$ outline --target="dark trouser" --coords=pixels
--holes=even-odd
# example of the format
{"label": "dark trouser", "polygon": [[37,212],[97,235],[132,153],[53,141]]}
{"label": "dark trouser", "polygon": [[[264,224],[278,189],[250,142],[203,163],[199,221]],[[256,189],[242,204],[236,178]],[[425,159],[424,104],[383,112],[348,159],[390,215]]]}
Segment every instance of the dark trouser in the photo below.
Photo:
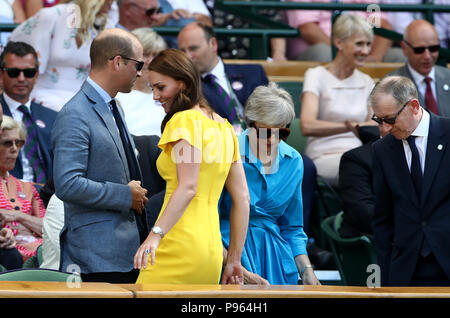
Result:
{"label": "dark trouser", "polygon": [[3,265],[7,270],[11,270],[19,268],[21,268],[23,264],[23,260],[21,255],[17,249],[13,248],[11,249],[0,249],[0,265]]}
{"label": "dark trouser", "polygon": [[411,286],[450,286],[450,280],[440,266],[432,253],[425,257],[419,256],[419,259],[411,281]]}
{"label": "dark trouser", "polygon": [[135,283],[139,274],[139,270],[133,270],[129,272],[112,272],[90,273],[81,273],[81,278],[83,282],[102,282],[122,284]]}

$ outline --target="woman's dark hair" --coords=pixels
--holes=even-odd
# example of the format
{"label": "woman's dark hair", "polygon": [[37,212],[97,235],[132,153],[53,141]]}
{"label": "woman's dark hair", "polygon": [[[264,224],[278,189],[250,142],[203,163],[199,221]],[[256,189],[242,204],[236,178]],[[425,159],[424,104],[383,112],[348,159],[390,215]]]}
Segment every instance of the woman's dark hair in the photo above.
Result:
{"label": "woman's dark hair", "polygon": [[170,109],[163,120],[161,126],[161,131],[163,131],[165,126],[175,113],[180,111],[187,110],[198,104],[202,107],[210,109],[209,105],[204,98],[202,93],[201,76],[188,56],[180,50],[171,48],[169,48],[160,52],[151,62],[148,69],[155,72],[168,76],[178,81],[181,81],[185,84],[186,88],[178,93],[178,95],[173,98]]}

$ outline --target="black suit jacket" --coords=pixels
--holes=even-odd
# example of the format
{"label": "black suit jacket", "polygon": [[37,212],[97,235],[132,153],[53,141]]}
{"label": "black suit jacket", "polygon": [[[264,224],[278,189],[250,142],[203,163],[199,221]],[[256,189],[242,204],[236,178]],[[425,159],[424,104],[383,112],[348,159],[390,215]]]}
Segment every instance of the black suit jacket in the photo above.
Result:
{"label": "black suit jacket", "polygon": [[[257,86],[264,85],[268,85],[268,79],[261,65],[257,64],[224,64],[226,74],[233,90],[243,107],[250,95]],[[228,119],[231,122],[228,116],[229,114],[222,97],[217,92],[214,84],[206,81],[202,81],[202,88],[204,96],[212,108],[221,116]]]}
{"label": "black suit jacket", "polygon": [[146,208],[148,228],[152,228],[158,216],[164,201],[165,189],[166,184],[164,179],[158,173],[156,165],[156,161],[162,150],[157,146],[160,138],[157,136],[151,136],[143,135],[141,136],[133,136],[134,141],[138,152],[138,160],[141,170],[143,181],[143,187],[148,190],[147,195],[149,201]]}
{"label": "black suit jacket", "polygon": [[373,159],[375,204],[373,227],[375,238],[375,244],[382,276],[382,284],[402,286],[409,285],[418,259],[423,240],[426,240],[433,254],[448,277],[450,277],[450,143],[450,119],[436,116],[430,113],[430,124],[425,163],[424,177],[420,201],[416,195],[406,160],[401,140],[398,140],[390,134],[373,144],[374,155]]}
{"label": "black suit jacket", "polygon": [[343,221],[339,230],[340,236],[349,238],[364,235],[372,239],[373,233],[371,222],[372,220],[374,205],[374,197],[372,183],[372,144],[378,139],[373,140],[355,149],[345,152],[341,158],[339,170],[339,192],[343,202]]}
{"label": "black suit jacket", "polygon": [[[43,165],[47,179],[50,179],[53,173],[52,169],[53,167],[53,156],[51,142],[51,133],[55,119],[57,114],[58,113],[37,103],[31,102],[31,115],[35,123],[40,120],[41,125],[36,124],[38,144],[38,154]],[[16,164],[14,168],[10,173],[15,177],[19,179],[23,179],[23,171],[21,157],[20,155],[16,160]],[[2,106],[4,115],[12,116],[11,111],[2,94],[0,97],[0,102]]]}

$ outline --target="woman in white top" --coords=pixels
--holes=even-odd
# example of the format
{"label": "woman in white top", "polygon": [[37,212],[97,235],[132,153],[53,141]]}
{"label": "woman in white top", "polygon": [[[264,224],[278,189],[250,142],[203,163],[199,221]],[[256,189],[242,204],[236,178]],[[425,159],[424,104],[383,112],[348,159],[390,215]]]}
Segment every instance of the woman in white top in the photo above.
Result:
{"label": "woman in white top", "polygon": [[144,63],[142,70],[142,76],[137,78],[131,92],[129,93],[118,93],[115,98],[123,109],[126,123],[131,134],[136,135],[156,135],[161,136],[161,123],[166,114],[162,106],[153,99],[153,93],[148,83],[148,66],[155,56],[168,47],[161,36],[160,36],[150,28],[144,28],[133,29],[132,33],[138,38],[143,47]]}
{"label": "woman in white top", "polygon": [[55,111],[59,111],[69,99],[73,97],[89,74],[90,68],[90,59],[89,55],[90,45],[94,37],[105,28],[114,26],[118,22],[107,18],[114,0],[98,0],[94,1],[88,0],[64,0],[58,5],[42,9],[18,26],[11,35],[10,40],[26,42],[34,47],[38,54],[39,60],[39,77],[31,95],[32,99]]}
{"label": "woman in white top", "polygon": [[353,148],[360,146],[361,142],[355,133],[357,125],[373,125],[371,119],[371,111],[367,104],[367,98],[374,85],[373,79],[355,68],[362,66],[370,51],[373,38],[373,32],[369,23],[359,16],[345,14],[340,16],[334,24],[332,33],[337,53],[335,59],[327,65],[319,66],[307,70],[305,74],[301,104],[301,111],[300,122],[302,134],[309,137],[305,152],[315,163],[318,175],[334,186],[338,186],[338,174],[340,159],[343,153]]}

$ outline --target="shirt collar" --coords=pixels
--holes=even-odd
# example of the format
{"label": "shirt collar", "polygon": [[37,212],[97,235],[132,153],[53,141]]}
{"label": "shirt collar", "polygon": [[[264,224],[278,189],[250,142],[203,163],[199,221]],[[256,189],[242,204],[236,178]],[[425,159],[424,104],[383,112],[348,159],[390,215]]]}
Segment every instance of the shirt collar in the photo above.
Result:
{"label": "shirt collar", "polygon": [[31,102],[30,98],[25,104],[23,104],[15,100],[8,96],[6,92],[3,93],[3,95],[6,103],[11,111],[12,112],[14,112],[18,110],[19,106],[24,105],[30,110],[31,110]]}
{"label": "shirt collar", "polygon": [[435,80],[435,68],[433,67],[428,75],[426,76],[423,75],[414,70],[408,62],[408,68],[414,81],[419,85],[424,83],[425,76],[426,77],[430,77],[434,83]]}
{"label": "shirt collar", "polygon": [[426,110],[422,108],[422,117],[419,123],[419,124],[413,132],[412,135],[415,136],[424,137],[428,137],[430,122],[430,115]]}
{"label": "shirt collar", "polygon": [[88,76],[88,77],[86,80],[99,94],[105,102],[107,105],[112,99],[112,98],[104,89]]}
{"label": "shirt collar", "polygon": [[226,76],[225,72],[225,68],[222,60],[219,56],[218,58],[218,62],[215,66],[210,72],[203,74],[203,78],[209,74],[212,74],[218,79],[224,78]]}

